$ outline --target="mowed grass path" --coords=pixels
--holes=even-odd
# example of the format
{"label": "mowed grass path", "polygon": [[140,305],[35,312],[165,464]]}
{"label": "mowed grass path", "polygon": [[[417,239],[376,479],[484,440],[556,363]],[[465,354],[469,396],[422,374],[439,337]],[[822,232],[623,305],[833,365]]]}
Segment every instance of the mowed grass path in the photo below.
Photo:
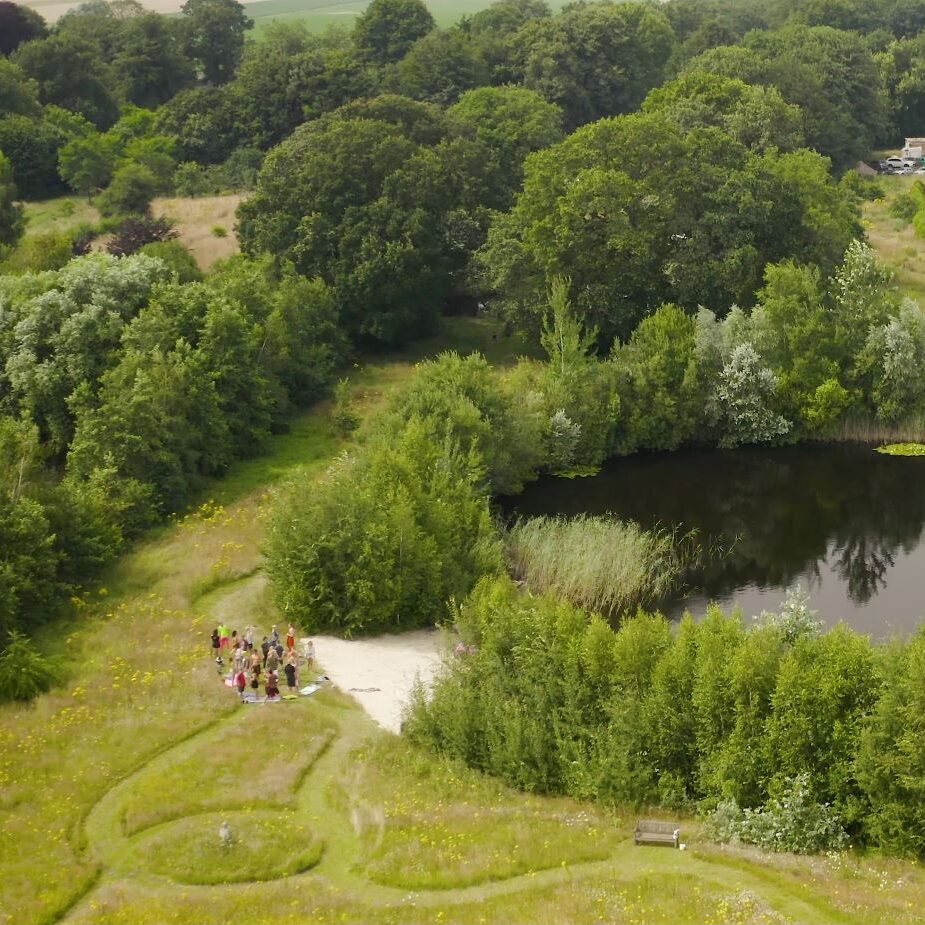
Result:
{"label": "mowed grass path", "polygon": [[[925,922],[925,876],[913,865],[883,860],[772,857],[705,844],[691,824],[686,852],[632,846],[632,816],[569,800],[519,794],[453,763],[436,760],[377,728],[347,697],[331,689],[293,703],[242,708],[217,678],[206,641],[214,612],[237,613],[240,622],[269,623],[275,616],[260,571],[261,511],[275,482],[298,469],[319,474],[346,444],[331,434],[323,405],[300,417],[263,458],[238,465],[197,510],[158,531],[121,560],[105,583],[84,596],[79,615],[57,640],[69,666],[67,683],[30,705],[0,708],[0,923],[190,923],[425,923],[894,922]],[[367,421],[409,374],[414,360],[447,344],[484,348],[494,362],[504,363],[521,347],[497,338],[484,322],[459,320],[408,355],[380,359],[352,371],[356,394]],[[221,819],[231,823],[238,845],[225,853],[216,844]]]}

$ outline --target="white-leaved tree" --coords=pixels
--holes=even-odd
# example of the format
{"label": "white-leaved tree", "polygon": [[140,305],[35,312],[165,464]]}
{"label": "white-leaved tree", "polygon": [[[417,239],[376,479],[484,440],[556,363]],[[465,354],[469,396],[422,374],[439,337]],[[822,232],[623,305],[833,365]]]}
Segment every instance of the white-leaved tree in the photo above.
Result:
{"label": "white-leaved tree", "polygon": [[892,423],[920,412],[925,408],[925,315],[919,305],[907,299],[901,305],[897,316],[880,325],[871,328],[863,351],[863,364],[870,374],[872,382],[872,395],[878,416],[883,422]]}
{"label": "white-leaved tree", "polygon": [[763,364],[754,347],[747,341],[735,347],[720,374],[714,400],[713,412],[720,426],[720,446],[733,447],[744,444],[774,443],[790,431],[790,423],[773,409],[773,404],[777,383],[773,372]]}

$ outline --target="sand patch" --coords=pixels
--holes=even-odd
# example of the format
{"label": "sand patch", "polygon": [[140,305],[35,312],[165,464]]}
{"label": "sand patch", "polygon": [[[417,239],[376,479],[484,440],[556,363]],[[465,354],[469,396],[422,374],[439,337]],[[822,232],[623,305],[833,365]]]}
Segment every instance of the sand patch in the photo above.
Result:
{"label": "sand patch", "polygon": [[425,684],[431,683],[440,662],[440,655],[443,650],[443,636],[438,630],[419,630],[405,633],[358,640],[345,640],[327,636],[313,637],[317,662],[340,689],[351,694],[374,720],[386,729],[398,733],[400,729],[402,709],[407,702],[413,686],[418,678]]}

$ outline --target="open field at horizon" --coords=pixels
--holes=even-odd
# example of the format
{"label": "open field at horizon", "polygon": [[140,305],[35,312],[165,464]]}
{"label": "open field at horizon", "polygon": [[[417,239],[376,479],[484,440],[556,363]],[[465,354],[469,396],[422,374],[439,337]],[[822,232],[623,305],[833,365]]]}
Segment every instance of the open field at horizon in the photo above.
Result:
{"label": "open field at horizon", "polygon": [[[314,29],[321,30],[332,24],[352,24],[355,17],[365,9],[369,0],[252,0],[244,4],[248,16],[254,20],[255,28],[253,34],[259,35],[261,28],[270,22],[279,19],[303,19]],[[452,25],[465,15],[470,15],[490,5],[491,0],[430,0],[427,5],[438,25],[444,27]],[[79,0],[25,0],[24,4],[37,11],[51,24],[70,10],[79,6]],[[184,0],[141,0],[143,6],[153,11],[168,14],[179,13]],[[562,2],[552,2],[554,8],[561,6]]]}

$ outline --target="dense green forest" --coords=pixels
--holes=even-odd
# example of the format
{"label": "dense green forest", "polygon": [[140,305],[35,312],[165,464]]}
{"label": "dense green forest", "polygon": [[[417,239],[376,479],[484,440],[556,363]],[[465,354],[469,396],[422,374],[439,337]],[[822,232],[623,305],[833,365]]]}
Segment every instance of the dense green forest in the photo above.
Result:
{"label": "dense green forest", "polygon": [[[83,4],[49,28],[31,10],[0,3],[0,213],[5,275],[0,280],[0,405],[5,465],[3,633],[26,630],[57,615],[66,600],[144,528],[186,504],[202,484],[285,425],[290,410],[320,398],[353,352],[392,346],[429,332],[442,311],[483,302],[512,326],[536,330],[543,325],[554,279],[590,360],[578,370],[523,368],[505,389],[537,396],[535,408],[502,410],[519,429],[488,463],[492,491],[511,491],[541,470],[598,465],[608,455],[699,441],[726,445],[824,434],[852,413],[893,421],[918,412],[920,385],[914,374],[896,376],[897,363],[912,369],[923,348],[917,312],[903,306],[863,249],[845,250],[861,234],[857,203],[872,191],[840,168],[913,128],[923,99],[913,78],[924,7],[886,5],[878,13],[703,3],[573,5],[554,15],[541,3],[504,0],[444,31],[417,0],[375,0],[351,29],[312,34],[298,23],[279,24],[252,42],[243,10],[234,0],[189,0],[180,16],[165,17],[123,0]],[[254,188],[239,213],[243,255],[204,278],[150,203],[158,193],[192,194]],[[91,197],[102,217],[98,225],[26,236],[21,201],[68,190]],[[832,326],[833,311],[853,321]]]}
{"label": "dense green forest", "polygon": [[[298,22],[274,25],[256,42],[236,0],[189,0],[176,18],[148,12],[133,0],[91,0],[48,27],[33,11],[2,0],[0,13],[0,575],[0,697],[29,697],[54,674],[30,671],[24,632],[69,615],[68,600],[145,530],[186,507],[208,481],[285,429],[292,412],[325,396],[352,359],[428,334],[444,312],[482,308],[540,338],[547,356],[497,372],[480,357],[448,354],[423,365],[354,454],[339,461],[319,486],[294,483],[274,505],[266,553],[277,601],[309,625],[351,633],[432,623],[452,611],[480,654],[445,677],[432,704],[420,701],[411,720],[412,735],[524,787],[620,801],[715,804],[731,796],[727,825],[762,827],[738,807],[770,814],[774,800],[805,799],[829,845],[843,832],[897,851],[922,854],[913,796],[921,758],[903,738],[903,767],[885,767],[880,757],[915,706],[919,643],[877,652],[854,636],[779,625],[751,634],[721,615],[672,635],[662,620],[641,616],[616,631],[553,597],[525,604],[506,584],[515,544],[494,522],[490,502],[544,473],[591,471],[610,456],[696,444],[728,447],[844,436],[856,422],[919,423],[925,414],[925,317],[863,242],[859,204],[879,187],[848,169],[875,149],[922,132],[925,115],[925,0],[777,2],[573,3],[554,15],[540,0],[504,0],[441,30],[419,0],[373,0],[352,28],[313,34]],[[237,219],[242,252],[204,276],[151,201],[160,194],[194,195],[246,191]],[[99,223],[30,236],[22,203],[69,191],[93,200]],[[792,675],[818,666],[821,687],[830,657],[848,679],[808,718],[794,702]],[[839,731],[829,750],[810,755],[820,728]],[[344,385],[337,399],[339,426],[353,426]],[[655,603],[642,589],[615,609]],[[663,743],[641,759],[638,742]],[[632,556],[646,537],[625,537]]]}

